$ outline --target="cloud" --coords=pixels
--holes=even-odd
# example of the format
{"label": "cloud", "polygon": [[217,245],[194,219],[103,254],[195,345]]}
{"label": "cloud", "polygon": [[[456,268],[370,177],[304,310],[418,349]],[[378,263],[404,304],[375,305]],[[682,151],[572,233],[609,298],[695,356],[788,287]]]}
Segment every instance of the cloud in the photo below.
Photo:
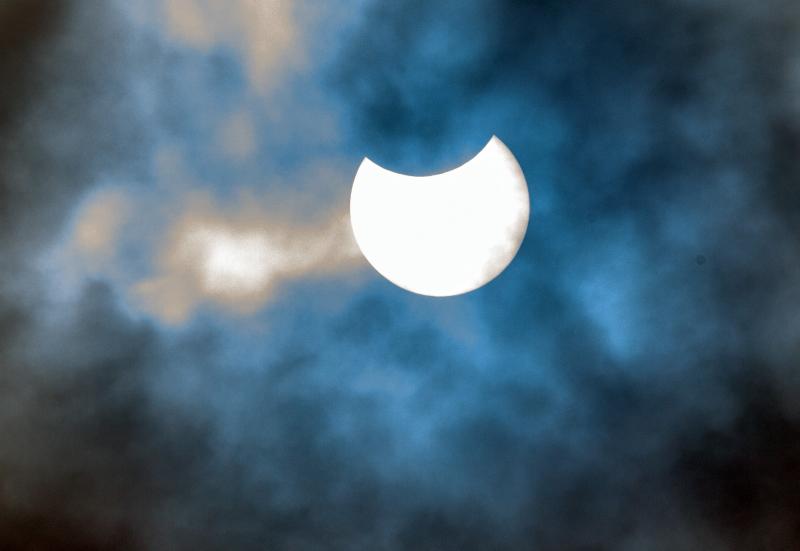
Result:
{"label": "cloud", "polygon": [[[752,5],[666,2],[608,10],[590,2],[474,2],[461,11],[451,3],[400,5],[376,2],[353,34],[334,79],[365,147],[378,148],[378,155],[415,168],[447,163],[496,132],[521,161],[532,190],[532,222],[520,255],[498,281],[477,293],[494,347],[508,356],[494,376],[509,383],[483,411],[453,417],[453,428],[467,440],[463,450],[476,450],[487,441],[498,442],[479,464],[485,474],[497,462],[506,461],[507,480],[519,475],[530,490],[517,506],[506,491],[502,504],[484,506],[496,512],[507,506],[528,517],[511,523],[520,533],[506,545],[517,549],[526,532],[540,548],[753,548],[772,537],[783,546],[795,545],[784,505],[789,494],[780,491],[746,509],[748,541],[743,541],[732,512],[705,509],[709,499],[689,472],[695,467],[710,475],[713,489],[735,492],[735,477],[744,475],[756,495],[764,472],[737,454],[759,439],[741,425],[751,415],[768,411],[766,424],[786,438],[796,429],[796,409],[786,406],[788,376],[775,374],[774,340],[761,341],[750,332],[773,292],[785,297],[796,262],[796,233],[783,233],[796,209],[784,200],[786,178],[795,173],[783,133],[796,134],[795,97],[786,89],[764,85],[769,80],[785,81],[781,68],[768,76],[753,68],[795,66],[792,33],[776,33],[775,13],[794,10],[786,1],[753,11]],[[461,504],[469,504],[467,476],[460,470]],[[719,438],[732,444],[717,469]],[[735,382],[740,377],[771,389],[749,390]],[[438,519],[439,535],[453,530],[451,517]],[[784,468],[772,463],[765,471],[784,477]],[[769,463],[783,453],[764,450],[762,458]],[[437,47],[459,52],[455,56],[437,55]],[[783,168],[765,175],[764,168],[776,162]],[[448,457],[470,457],[452,448]],[[629,503],[654,504],[632,510]],[[761,37],[742,42],[735,36]]]}
{"label": "cloud", "polygon": [[[559,549],[743,550],[797,548],[798,390],[795,363],[797,341],[797,101],[794,84],[795,4],[671,1],[610,5],[588,2],[382,2],[374,1],[327,43],[329,80],[314,77],[273,96],[266,117],[247,98],[252,74],[240,75],[228,51],[247,51],[224,23],[188,37],[173,29],[171,43],[120,17],[143,4],[11,2],[0,7],[2,92],[0,210],[0,546],[101,549]],[[467,296],[437,302],[407,294],[366,271],[357,278],[315,277],[349,265],[346,252],[333,245],[354,166],[365,155],[401,172],[430,172],[467,158],[495,131],[515,152],[532,187],[532,223],[518,259],[495,282]],[[136,284],[162,277],[176,288],[151,307],[227,311],[168,328],[129,307]],[[246,304],[203,276],[210,252],[237,260],[221,278],[264,289],[270,306],[237,323]],[[62,272],[38,269],[37,254],[70,243],[81,274],[72,300],[52,301]],[[297,271],[242,273],[236,267],[261,240],[276,240]],[[257,149],[247,157],[231,157],[218,142],[229,115],[248,112]],[[304,101],[328,94],[333,83],[339,103],[312,100],[314,116],[294,118]],[[316,112],[345,123],[331,126],[315,127]],[[278,282],[286,291],[271,294],[261,281]],[[104,262],[78,264],[81,253]],[[120,226],[107,213],[127,214]]]}
{"label": "cloud", "polygon": [[247,158],[254,153],[257,147],[256,129],[247,114],[243,112],[239,112],[230,115],[222,124],[220,128],[218,137],[219,145],[223,152],[234,160],[239,160]]}
{"label": "cloud", "polygon": [[178,182],[171,193],[153,199],[130,187],[104,188],[87,197],[76,212],[66,242],[51,251],[47,264],[50,270],[62,272],[78,288],[88,279],[102,277],[113,282],[124,291],[128,305],[170,324],[184,323],[202,305],[215,305],[233,314],[248,315],[259,311],[285,283],[304,278],[331,275],[363,267],[363,259],[354,240],[345,207],[331,208],[304,221],[299,221],[266,207],[265,201],[243,190],[234,201],[221,202],[208,192],[185,190]]}
{"label": "cloud", "polygon": [[101,190],[92,197],[84,207],[73,229],[74,233],[73,238],[77,253],[96,261],[107,261],[116,253],[115,246],[120,237],[120,232],[127,218],[132,214],[129,209],[130,202],[123,190],[118,188]]}
{"label": "cloud", "polygon": [[330,216],[327,220],[308,226],[283,222],[271,222],[271,215],[250,198],[226,209],[207,196],[194,195],[182,199],[184,206],[174,209],[179,213],[165,231],[166,238],[158,245],[155,275],[135,284],[133,292],[144,309],[171,323],[183,322],[202,303],[212,303],[242,314],[252,313],[262,308],[275,291],[276,286],[288,280],[331,273],[360,266],[361,256],[350,230],[349,219],[343,212]]}
{"label": "cloud", "polygon": [[[255,89],[263,93],[276,85],[276,75],[287,68],[302,66],[305,61],[300,18],[306,15],[297,3],[286,0],[239,0],[235,2],[226,2],[218,0],[163,0],[158,3],[163,11],[163,25],[170,37],[190,47],[205,51],[220,46],[232,47],[240,52],[249,78]],[[154,13],[153,18],[162,19],[162,13]]]}

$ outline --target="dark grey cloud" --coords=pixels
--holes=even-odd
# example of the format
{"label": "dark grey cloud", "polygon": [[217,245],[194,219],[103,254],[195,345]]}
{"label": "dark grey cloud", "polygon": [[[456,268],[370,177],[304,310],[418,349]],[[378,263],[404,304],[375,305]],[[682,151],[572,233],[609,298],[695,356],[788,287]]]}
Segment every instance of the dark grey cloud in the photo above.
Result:
{"label": "dark grey cloud", "polygon": [[[494,132],[514,150],[530,180],[535,212],[519,258],[494,283],[466,297],[434,302],[406,294],[379,280],[365,280],[361,291],[346,300],[335,282],[298,281],[262,314],[269,331],[231,328],[207,311],[182,330],[167,330],[131,315],[110,282],[89,282],[74,303],[53,305],[46,290],[55,283],[30,260],[58,234],[81,195],[105,177],[147,174],[143,154],[162,136],[191,140],[208,129],[180,108],[182,71],[208,81],[209,99],[235,105],[241,70],[219,49],[205,72],[143,32],[135,37],[110,3],[7,2],[0,7],[0,80],[14,84],[0,90],[0,258],[0,547],[15,549],[360,549],[637,550],[792,549],[798,546],[799,380],[796,370],[799,256],[796,190],[798,117],[795,6],[778,0],[755,7],[743,2],[476,2],[369,2],[358,25],[346,28],[325,76],[350,125],[348,148],[398,169],[420,173],[459,163]],[[151,121],[132,89],[142,74],[153,76]]]}
{"label": "dark grey cloud", "polygon": [[10,1],[0,5],[0,77],[4,83],[0,98],[0,335],[0,378],[2,439],[0,457],[0,547],[7,549],[141,549],[145,513],[153,502],[147,495],[167,496],[178,472],[165,475],[165,470],[190,464],[191,457],[178,457],[192,446],[191,426],[184,426],[175,440],[161,426],[154,427],[144,385],[152,362],[157,362],[158,338],[147,328],[132,323],[117,308],[111,292],[102,282],[88,286],[73,312],[49,304],[48,288],[58,285],[58,274],[46,276],[33,269],[42,250],[56,238],[81,194],[107,174],[135,171],[140,131],[122,75],[126,44],[117,38],[121,27],[106,3],[87,3]]}
{"label": "dark grey cloud", "polygon": [[46,243],[70,213],[68,207],[80,192],[93,185],[105,174],[132,170],[136,164],[131,162],[143,148],[143,130],[131,99],[132,94],[124,68],[132,53],[126,42],[117,39],[123,28],[108,6],[90,2],[80,5],[62,1],[49,3],[8,1],[2,7],[3,40],[0,67],[4,82],[2,102],[0,165],[2,169],[2,234],[4,252],[23,255],[35,245]]}

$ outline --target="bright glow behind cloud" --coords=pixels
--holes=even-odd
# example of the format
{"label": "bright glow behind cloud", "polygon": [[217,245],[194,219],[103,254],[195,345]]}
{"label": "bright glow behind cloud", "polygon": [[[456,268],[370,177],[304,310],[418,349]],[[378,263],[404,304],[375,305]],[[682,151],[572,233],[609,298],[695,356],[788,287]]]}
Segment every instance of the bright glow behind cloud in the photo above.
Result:
{"label": "bright glow behind cloud", "polygon": [[343,209],[321,221],[300,224],[274,220],[263,207],[247,202],[226,209],[210,197],[195,195],[184,198],[184,213],[171,224],[166,239],[157,245],[155,274],[134,284],[134,296],[141,308],[169,323],[182,323],[202,304],[213,304],[232,313],[248,314],[256,311],[266,303],[281,283],[315,274],[329,274],[355,265],[361,259],[349,230],[349,223]]}
{"label": "bright glow behind cloud", "polygon": [[[285,282],[310,276],[327,275],[358,267],[363,262],[349,228],[349,220],[344,207],[334,209],[319,218],[302,223],[278,217],[249,197],[232,204],[222,204],[210,195],[198,192],[183,192],[163,202],[159,207],[153,205],[151,197],[138,197],[133,193],[115,190],[89,197],[76,215],[65,259],[85,277],[101,276],[116,282],[131,307],[171,324],[186,322],[201,305],[211,305],[235,315],[248,315],[262,308]],[[107,232],[106,219],[119,212],[137,213],[124,223],[114,224],[114,232]],[[128,256],[143,258],[146,268],[130,269]],[[98,252],[94,246],[84,246],[102,240],[103,263],[95,261]]]}
{"label": "bright glow behind cloud", "polygon": [[256,292],[267,285],[272,274],[279,265],[280,251],[272,246],[266,234],[257,232],[243,233],[236,233],[224,228],[199,228],[185,235],[183,247],[190,260],[198,263],[198,268],[202,275],[203,286],[206,291],[214,295],[245,296]]}

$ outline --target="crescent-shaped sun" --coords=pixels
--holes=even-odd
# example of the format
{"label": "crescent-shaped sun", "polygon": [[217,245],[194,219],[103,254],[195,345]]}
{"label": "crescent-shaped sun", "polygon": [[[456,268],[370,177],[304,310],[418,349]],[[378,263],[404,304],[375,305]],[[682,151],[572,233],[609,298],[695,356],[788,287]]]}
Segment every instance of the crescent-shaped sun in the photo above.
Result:
{"label": "crescent-shaped sun", "polygon": [[495,135],[473,159],[450,171],[427,177],[408,176],[386,170],[365,157],[354,179],[350,204],[351,224],[356,241],[367,260],[384,277],[400,287],[418,294],[441,297],[463,294],[479,288],[494,279],[510,264],[520,247],[528,225],[530,206],[527,184],[521,168],[511,151]]}

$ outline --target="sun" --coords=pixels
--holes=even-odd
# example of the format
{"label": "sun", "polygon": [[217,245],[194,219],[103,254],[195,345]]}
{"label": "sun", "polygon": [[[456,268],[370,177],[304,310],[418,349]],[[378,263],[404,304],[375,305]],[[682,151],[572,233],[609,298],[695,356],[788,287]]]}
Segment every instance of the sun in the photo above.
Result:
{"label": "sun", "polygon": [[351,223],[356,240],[365,257],[379,273],[400,287],[419,294],[431,296],[451,296],[467,293],[484,285],[499,275],[514,258],[523,240],[529,220],[530,202],[526,180],[519,165],[510,150],[496,137],[492,137],[480,153],[463,165],[445,173],[424,177],[415,177],[391,172],[364,158],[354,180],[351,196]]}

